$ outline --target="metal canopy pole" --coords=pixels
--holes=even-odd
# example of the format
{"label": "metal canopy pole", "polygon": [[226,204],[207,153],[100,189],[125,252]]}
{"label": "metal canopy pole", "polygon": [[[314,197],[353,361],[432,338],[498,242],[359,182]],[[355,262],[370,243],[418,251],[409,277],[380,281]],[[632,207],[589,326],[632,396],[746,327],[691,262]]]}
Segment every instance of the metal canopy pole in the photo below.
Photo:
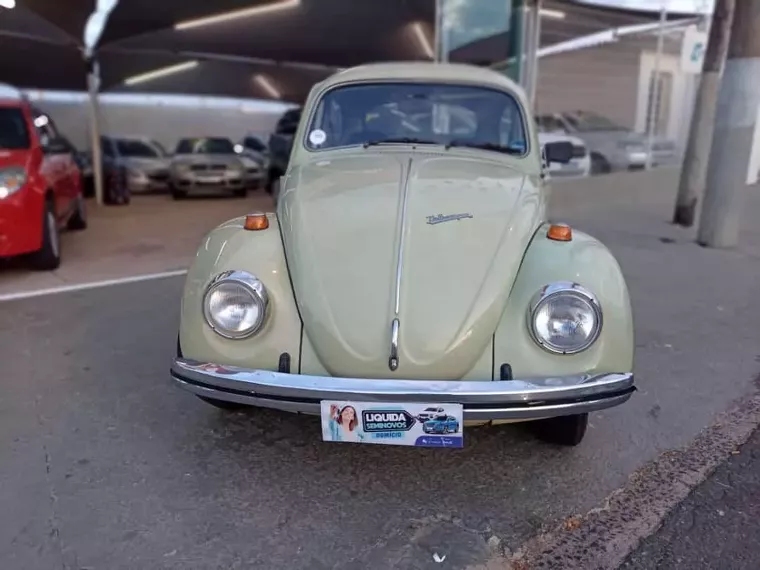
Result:
{"label": "metal canopy pole", "polygon": [[528,64],[530,67],[529,82],[527,86],[527,91],[529,99],[534,110],[536,109],[536,94],[537,88],[539,63],[538,58],[538,51],[540,47],[541,25],[541,6],[542,0],[534,0],[532,7],[532,16],[531,35],[528,55]]}
{"label": "metal canopy pole", "polygon": [[647,126],[647,148],[646,169],[651,170],[653,163],[653,145],[657,118],[656,113],[659,115],[660,104],[659,100],[660,96],[660,76],[662,55],[664,48],[664,29],[667,19],[667,10],[665,0],[661,6],[658,31],[657,48],[655,59],[654,72],[654,79],[652,83],[651,94],[649,106],[649,118]]}
{"label": "metal canopy pole", "polygon": [[449,60],[448,47],[448,37],[446,26],[446,0],[436,0],[436,14],[435,18],[436,28],[435,32],[436,50],[436,62],[446,62]]}
{"label": "metal canopy pole", "polygon": [[96,202],[99,206],[104,204],[102,157],[100,142],[99,101],[98,97],[100,80],[98,62],[94,57],[90,57],[87,61],[87,68],[88,73],[87,77],[90,107],[90,130],[93,177],[95,192]]}

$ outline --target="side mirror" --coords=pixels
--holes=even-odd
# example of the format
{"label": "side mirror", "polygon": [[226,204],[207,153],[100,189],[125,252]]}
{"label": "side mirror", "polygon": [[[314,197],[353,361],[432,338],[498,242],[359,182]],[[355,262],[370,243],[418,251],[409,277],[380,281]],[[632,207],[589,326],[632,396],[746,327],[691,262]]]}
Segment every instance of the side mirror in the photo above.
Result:
{"label": "side mirror", "polygon": [[573,143],[566,141],[556,142],[546,143],[544,146],[545,159],[547,164],[558,163],[567,164],[573,158],[574,148]]}
{"label": "side mirror", "polygon": [[64,154],[71,153],[72,150],[69,144],[65,139],[59,138],[54,138],[47,141],[47,144],[44,144],[43,149],[46,154]]}

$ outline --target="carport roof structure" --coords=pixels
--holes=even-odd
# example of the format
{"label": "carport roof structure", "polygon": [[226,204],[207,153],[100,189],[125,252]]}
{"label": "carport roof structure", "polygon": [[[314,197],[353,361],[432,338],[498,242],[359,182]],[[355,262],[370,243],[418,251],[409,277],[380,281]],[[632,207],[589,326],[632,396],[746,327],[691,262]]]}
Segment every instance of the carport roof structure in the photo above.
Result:
{"label": "carport roof structure", "polygon": [[[339,68],[375,61],[432,59],[436,0],[213,0],[121,0],[110,14],[97,48],[103,90],[246,96],[299,102],[314,83]],[[70,90],[85,90],[83,31],[97,0],[16,0],[16,9],[0,9],[0,35],[4,52],[0,63],[0,79],[18,86]],[[504,59],[502,51],[507,39],[496,35],[489,40],[462,47],[456,59],[483,62]],[[629,15],[629,21],[653,21],[655,14],[589,6],[597,14]],[[552,30],[561,23],[548,19],[543,28],[542,43],[556,34],[567,40],[568,30]],[[544,3],[553,7],[583,4],[569,0],[552,0]],[[585,28],[583,32],[600,31],[614,25],[596,17],[597,30]]]}

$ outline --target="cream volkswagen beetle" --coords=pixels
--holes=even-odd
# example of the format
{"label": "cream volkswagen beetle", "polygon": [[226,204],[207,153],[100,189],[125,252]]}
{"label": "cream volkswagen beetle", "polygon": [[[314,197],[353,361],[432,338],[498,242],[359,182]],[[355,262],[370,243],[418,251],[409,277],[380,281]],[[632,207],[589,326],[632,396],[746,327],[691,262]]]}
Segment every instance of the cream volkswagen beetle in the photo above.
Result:
{"label": "cream volkswagen beetle", "polygon": [[[221,409],[249,405],[322,416],[322,422],[335,421],[352,431],[362,410],[444,407],[449,415],[468,424],[533,420],[541,438],[557,444],[577,445],[585,435],[589,413],[625,403],[635,389],[632,371],[634,348],[632,316],[627,287],[616,260],[598,240],[565,225],[547,223],[546,162],[569,160],[572,150],[566,142],[540,146],[525,94],[514,82],[491,70],[455,64],[395,63],[366,65],[340,72],[314,87],[307,98],[274,214],[255,213],[225,222],[206,236],[188,273],[183,295],[177,353],[170,371],[175,383]],[[392,425],[413,431],[414,419]]]}

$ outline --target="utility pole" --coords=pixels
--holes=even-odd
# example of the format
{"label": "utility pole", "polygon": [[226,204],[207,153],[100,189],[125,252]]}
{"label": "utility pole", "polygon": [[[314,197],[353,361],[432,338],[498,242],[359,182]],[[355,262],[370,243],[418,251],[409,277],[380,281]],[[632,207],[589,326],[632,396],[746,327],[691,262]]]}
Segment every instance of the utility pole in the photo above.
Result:
{"label": "utility pole", "polygon": [[716,109],[720,85],[721,72],[726,58],[732,22],[734,16],[735,0],[717,0],[712,19],[702,72],[695,103],[683,162],[680,176],[678,193],[672,222],[688,228],[694,224],[698,200],[704,194],[706,182],[708,160],[712,143]]}
{"label": "utility pole", "polygon": [[747,187],[749,165],[756,124],[760,110],[760,33],[760,0],[740,0],[736,2],[726,62],[720,89],[713,137],[717,144],[712,145],[708,167],[704,202],[696,241],[701,245],[713,247],[734,247],[738,242],[743,195]]}

